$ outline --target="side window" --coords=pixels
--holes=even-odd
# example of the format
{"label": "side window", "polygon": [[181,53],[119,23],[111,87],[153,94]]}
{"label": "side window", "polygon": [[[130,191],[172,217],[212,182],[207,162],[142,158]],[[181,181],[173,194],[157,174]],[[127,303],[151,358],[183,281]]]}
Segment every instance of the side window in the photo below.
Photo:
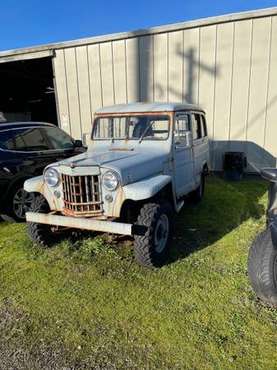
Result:
{"label": "side window", "polygon": [[37,151],[46,150],[50,149],[47,141],[38,128],[22,128],[18,129],[7,130],[1,133],[0,138],[0,144],[1,148],[10,150],[21,151]]}
{"label": "side window", "polygon": [[175,124],[174,137],[175,135],[175,141],[179,141],[180,142],[184,141],[186,133],[189,131],[190,131],[190,123],[188,114],[183,114],[185,115],[178,116],[176,117]]}
{"label": "side window", "polygon": [[201,122],[201,118],[200,114],[198,114],[194,113],[193,115],[192,113],[192,125],[193,139],[196,140],[201,138],[202,136]]}
{"label": "side window", "polygon": [[207,137],[208,135],[207,129],[206,120],[204,115],[201,115],[202,127],[202,132],[203,136]]}

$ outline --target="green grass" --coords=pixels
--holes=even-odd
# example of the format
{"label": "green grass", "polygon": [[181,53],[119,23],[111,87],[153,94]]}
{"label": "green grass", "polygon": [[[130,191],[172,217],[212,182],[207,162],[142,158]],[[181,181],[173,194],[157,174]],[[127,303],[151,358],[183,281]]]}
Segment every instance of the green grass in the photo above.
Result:
{"label": "green grass", "polygon": [[98,237],[72,243],[65,241],[49,250],[39,250],[28,240],[25,225],[1,223],[0,231],[0,368],[53,369],[67,368],[210,369],[277,369],[276,336],[277,313],[258,301],[251,289],[247,277],[247,253],[251,241],[264,226],[267,184],[258,180],[247,180],[237,183],[227,183],[217,178],[211,178],[208,183],[205,200],[197,207],[188,204],[176,220],[176,230],[169,264],[158,270],[147,270],[137,265],[133,258],[131,242],[124,238]]}

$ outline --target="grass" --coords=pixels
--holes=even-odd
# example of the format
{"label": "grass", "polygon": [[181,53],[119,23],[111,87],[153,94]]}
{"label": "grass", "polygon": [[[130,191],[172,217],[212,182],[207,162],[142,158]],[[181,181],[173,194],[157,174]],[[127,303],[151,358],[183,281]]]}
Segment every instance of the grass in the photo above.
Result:
{"label": "grass", "polygon": [[247,180],[237,183],[228,183],[218,178],[211,178],[208,183],[205,200],[197,207],[187,205],[176,220],[176,230],[169,264],[156,271],[146,270],[135,263],[131,248],[131,242],[121,237],[114,238],[105,236],[72,242],[64,241],[50,250],[38,250],[28,239],[25,225],[1,223],[0,231],[0,368],[53,369],[67,368],[150,369],[277,369],[276,338],[277,312],[259,302],[250,288],[247,276],[247,253],[251,241],[264,226],[267,184],[258,180]]}

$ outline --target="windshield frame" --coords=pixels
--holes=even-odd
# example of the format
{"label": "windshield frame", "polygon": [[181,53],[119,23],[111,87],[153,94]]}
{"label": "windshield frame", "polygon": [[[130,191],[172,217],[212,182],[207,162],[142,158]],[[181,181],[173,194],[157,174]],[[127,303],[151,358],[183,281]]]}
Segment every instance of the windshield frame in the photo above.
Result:
{"label": "windshield frame", "polygon": [[[162,112],[133,112],[111,113],[107,113],[95,114],[92,126],[91,136],[91,140],[96,141],[110,141],[114,142],[119,141],[129,141],[141,143],[143,140],[148,141],[154,142],[167,141],[170,137],[170,133],[172,126],[172,112],[166,111],[165,112],[161,111]],[[159,116],[168,118],[168,133],[166,138],[147,139],[144,135],[147,131],[147,129],[144,133],[140,138],[132,138],[127,137],[123,138],[111,138],[113,137],[106,138],[95,138],[94,133],[96,129],[96,123],[98,119],[103,118],[112,118],[133,117],[137,116],[153,116],[157,117]]]}

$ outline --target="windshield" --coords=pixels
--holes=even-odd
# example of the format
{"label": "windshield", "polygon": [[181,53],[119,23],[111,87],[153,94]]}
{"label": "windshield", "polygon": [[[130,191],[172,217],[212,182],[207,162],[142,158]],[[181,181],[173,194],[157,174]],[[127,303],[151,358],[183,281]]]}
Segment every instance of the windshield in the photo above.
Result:
{"label": "windshield", "polygon": [[133,116],[101,117],[95,119],[92,135],[92,139],[98,140],[109,139],[121,140],[123,139],[136,140],[165,140],[168,138],[169,130],[169,116],[165,115],[131,115]]}

